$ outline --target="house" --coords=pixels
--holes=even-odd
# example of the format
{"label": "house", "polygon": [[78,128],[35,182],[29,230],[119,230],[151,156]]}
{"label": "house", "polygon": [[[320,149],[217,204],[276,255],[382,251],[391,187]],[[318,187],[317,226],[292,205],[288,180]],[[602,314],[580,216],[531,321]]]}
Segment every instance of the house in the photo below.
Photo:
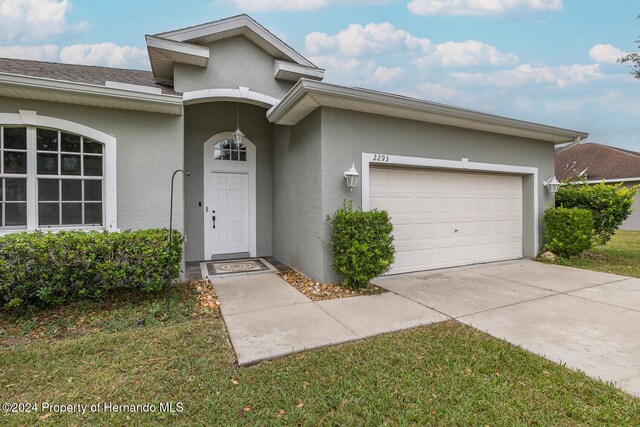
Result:
{"label": "house", "polygon": [[[556,157],[556,174],[558,180],[574,180],[578,178],[585,179],[587,183],[594,184],[602,182],[613,184],[622,183],[623,186],[630,187],[640,184],[640,152],[633,151],[590,142],[579,144],[560,153]],[[633,230],[640,230],[640,195],[634,198],[633,211],[630,216],[622,225],[620,229]]]}
{"label": "house", "polygon": [[[350,199],[355,207],[388,209],[392,217],[397,254],[393,272],[413,271],[535,256],[541,247],[540,217],[554,195],[542,184],[554,174],[555,147],[577,143],[588,134],[406,97],[323,82],[324,71],[247,16],[239,16],[146,37],[152,72],[8,59],[0,59],[0,124],[2,128],[2,231],[69,228],[120,230],[168,226],[170,177],[176,168],[191,172],[189,177],[178,178],[175,195],[174,222],[186,234],[185,257],[187,261],[244,256],[273,256],[321,282],[337,279],[331,268],[330,229],[325,218]],[[344,175],[353,163],[360,177],[356,186],[348,189]],[[245,137],[236,140],[238,128]]]}

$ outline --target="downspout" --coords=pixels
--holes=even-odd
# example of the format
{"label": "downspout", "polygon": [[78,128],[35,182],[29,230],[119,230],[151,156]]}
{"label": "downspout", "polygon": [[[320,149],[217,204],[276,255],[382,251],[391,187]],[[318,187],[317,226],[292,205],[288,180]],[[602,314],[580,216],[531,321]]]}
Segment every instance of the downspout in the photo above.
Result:
{"label": "downspout", "polygon": [[558,154],[563,152],[577,145],[581,142],[582,138],[581,136],[577,136],[573,141],[567,144],[555,149],[555,153]]}

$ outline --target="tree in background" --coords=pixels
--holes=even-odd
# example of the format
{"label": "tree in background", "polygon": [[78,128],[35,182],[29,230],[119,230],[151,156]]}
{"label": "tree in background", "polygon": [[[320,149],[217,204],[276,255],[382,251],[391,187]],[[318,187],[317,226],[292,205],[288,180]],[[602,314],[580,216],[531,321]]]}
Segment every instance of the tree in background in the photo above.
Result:
{"label": "tree in background", "polygon": [[[631,53],[619,59],[618,58],[618,62],[623,63],[631,63],[631,72],[635,78],[640,79],[640,53]],[[638,48],[640,48],[640,38],[635,42],[638,43]],[[640,20],[640,15],[636,18]]]}

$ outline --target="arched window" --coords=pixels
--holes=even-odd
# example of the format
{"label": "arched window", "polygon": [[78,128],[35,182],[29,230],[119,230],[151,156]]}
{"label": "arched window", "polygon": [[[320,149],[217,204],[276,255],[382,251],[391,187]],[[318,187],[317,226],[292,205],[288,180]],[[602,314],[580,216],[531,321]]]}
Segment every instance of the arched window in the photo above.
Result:
{"label": "arched window", "polygon": [[102,227],[105,223],[104,196],[105,192],[104,145],[98,141],[70,132],[44,127],[0,125],[0,230],[73,227]]}
{"label": "arched window", "polygon": [[214,145],[214,159],[217,160],[245,161],[247,160],[247,149],[244,143],[237,144],[234,139],[225,139],[220,141]]}

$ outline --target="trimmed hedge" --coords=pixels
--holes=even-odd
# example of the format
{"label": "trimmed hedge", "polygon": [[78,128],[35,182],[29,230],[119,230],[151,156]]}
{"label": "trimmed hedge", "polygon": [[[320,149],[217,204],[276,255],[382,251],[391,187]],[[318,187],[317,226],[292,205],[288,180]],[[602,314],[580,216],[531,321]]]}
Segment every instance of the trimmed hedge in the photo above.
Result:
{"label": "trimmed hedge", "polygon": [[555,207],[588,209],[592,212],[594,224],[594,232],[593,236],[594,242],[603,245],[609,241],[616,231],[632,212],[633,201],[640,188],[640,186],[626,187],[621,184],[609,185],[602,182],[592,185],[586,184],[586,182],[576,182],[561,186],[555,196]]}
{"label": "trimmed hedge", "polygon": [[594,227],[592,212],[587,209],[548,208],[545,212],[543,220],[545,228],[546,247],[552,252],[561,256],[573,256],[578,255],[591,247]]}
{"label": "trimmed hedge", "polygon": [[332,216],[328,216],[327,221],[333,226],[330,246],[334,254],[332,266],[336,272],[344,277],[344,284],[349,287],[356,288],[368,286],[370,280],[388,271],[394,261],[395,249],[393,245],[392,226],[389,215],[386,211],[370,210],[372,211],[353,210],[351,202],[345,202],[344,207],[336,211]]}
{"label": "trimmed hedge", "polygon": [[[55,233],[21,232],[0,237],[0,307],[17,308],[31,305],[42,306],[60,305],[74,299],[85,297],[99,297],[112,290],[121,288],[138,289],[144,292],[153,292],[163,289],[167,278],[168,255],[167,251],[168,229],[149,229],[145,230],[118,232],[98,231],[63,231]],[[171,253],[171,279],[179,277],[182,254],[182,234],[174,231]]]}

